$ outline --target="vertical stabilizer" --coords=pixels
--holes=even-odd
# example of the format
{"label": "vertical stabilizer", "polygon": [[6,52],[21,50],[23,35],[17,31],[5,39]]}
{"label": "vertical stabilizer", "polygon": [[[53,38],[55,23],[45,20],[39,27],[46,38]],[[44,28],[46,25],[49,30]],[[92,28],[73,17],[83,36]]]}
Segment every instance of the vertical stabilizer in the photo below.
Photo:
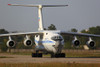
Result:
{"label": "vertical stabilizer", "polygon": [[31,7],[38,7],[38,18],[39,26],[38,30],[44,30],[43,22],[42,15],[42,8],[45,7],[60,7],[69,6],[67,5],[35,5],[31,4],[25,5],[13,4],[7,4],[10,6],[18,6]]}
{"label": "vertical stabilizer", "polygon": [[43,9],[42,5],[39,5],[38,10],[38,18],[39,26],[38,30],[44,30],[43,22],[42,15],[42,7]]}

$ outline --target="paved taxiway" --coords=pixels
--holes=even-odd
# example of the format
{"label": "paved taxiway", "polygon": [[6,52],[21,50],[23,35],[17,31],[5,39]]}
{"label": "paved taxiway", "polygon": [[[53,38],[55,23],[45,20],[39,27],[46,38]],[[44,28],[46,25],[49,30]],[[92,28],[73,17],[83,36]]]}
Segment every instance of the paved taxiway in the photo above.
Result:
{"label": "paved taxiway", "polygon": [[68,63],[75,63],[73,62],[78,63],[100,63],[100,58],[52,58],[48,57],[38,58],[33,58],[29,55],[12,55],[4,54],[0,54],[0,56],[4,57],[2,56],[9,57],[7,58],[0,58],[0,63],[40,63],[51,62],[55,62]]}

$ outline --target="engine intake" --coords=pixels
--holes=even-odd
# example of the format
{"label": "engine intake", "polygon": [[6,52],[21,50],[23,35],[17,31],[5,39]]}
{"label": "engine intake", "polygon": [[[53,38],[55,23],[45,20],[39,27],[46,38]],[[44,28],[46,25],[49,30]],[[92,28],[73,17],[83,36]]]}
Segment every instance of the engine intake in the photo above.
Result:
{"label": "engine intake", "polygon": [[86,43],[88,46],[93,48],[95,45],[95,43],[90,37],[88,42],[87,40],[87,43]]}
{"label": "engine intake", "polygon": [[32,41],[28,39],[27,38],[24,42],[24,45],[27,46],[31,46],[32,45]]}
{"label": "engine intake", "polygon": [[76,47],[78,47],[80,44],[80,42],[75,36],[74,39],[72,42],[72,44]]}
{"label": "engine intake", "polygon": [[7,47],[15,47],[15,41],[10,38],[12,37],[9,37],[9,40],[7,42]]}
{"label": "engine intake", "polygon": [[32,45],[32,41],[29,36],[26,35],[26,39],[24,41],[24,45],[27,46],[31,46]]}

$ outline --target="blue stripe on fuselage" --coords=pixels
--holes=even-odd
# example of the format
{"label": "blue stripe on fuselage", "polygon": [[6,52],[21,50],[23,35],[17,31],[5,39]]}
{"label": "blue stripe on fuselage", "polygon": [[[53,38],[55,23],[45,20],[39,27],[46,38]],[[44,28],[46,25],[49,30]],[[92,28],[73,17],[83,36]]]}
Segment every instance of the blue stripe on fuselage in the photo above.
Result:
{"label": "blue stripe on fuselage", "polygon": [[[43,43],[55,43],[52,41],[46,40],[48,41],[40,41]],[[39,41],[35,40],[36,43],[39,43]]]}

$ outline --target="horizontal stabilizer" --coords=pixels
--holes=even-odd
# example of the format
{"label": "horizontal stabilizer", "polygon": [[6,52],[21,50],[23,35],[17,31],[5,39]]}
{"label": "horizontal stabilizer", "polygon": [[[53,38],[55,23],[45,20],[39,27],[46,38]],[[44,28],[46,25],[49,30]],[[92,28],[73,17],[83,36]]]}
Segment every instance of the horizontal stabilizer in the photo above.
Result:
{"label": "horizontal stabilizer", "polygon": [[7,4],[10,6],[19,6],[30,7],[38,7],[38,5],[34,5],[28,4],[30,5],[26,5],[14,4]]}
{"label": "horizontal stabilizer", "polygon": [[41,6],[44,7],[60,7],[69,6],[67,5],[36,5],[30,4],[26,5],[14,4],[7,4],[10,6],[18,6],[31,7],[37,7]]}
{"label": "horizontal stabilizer", "polygon": [[41,5],[44,7],[62,7],[67,6],[69,5]]}

